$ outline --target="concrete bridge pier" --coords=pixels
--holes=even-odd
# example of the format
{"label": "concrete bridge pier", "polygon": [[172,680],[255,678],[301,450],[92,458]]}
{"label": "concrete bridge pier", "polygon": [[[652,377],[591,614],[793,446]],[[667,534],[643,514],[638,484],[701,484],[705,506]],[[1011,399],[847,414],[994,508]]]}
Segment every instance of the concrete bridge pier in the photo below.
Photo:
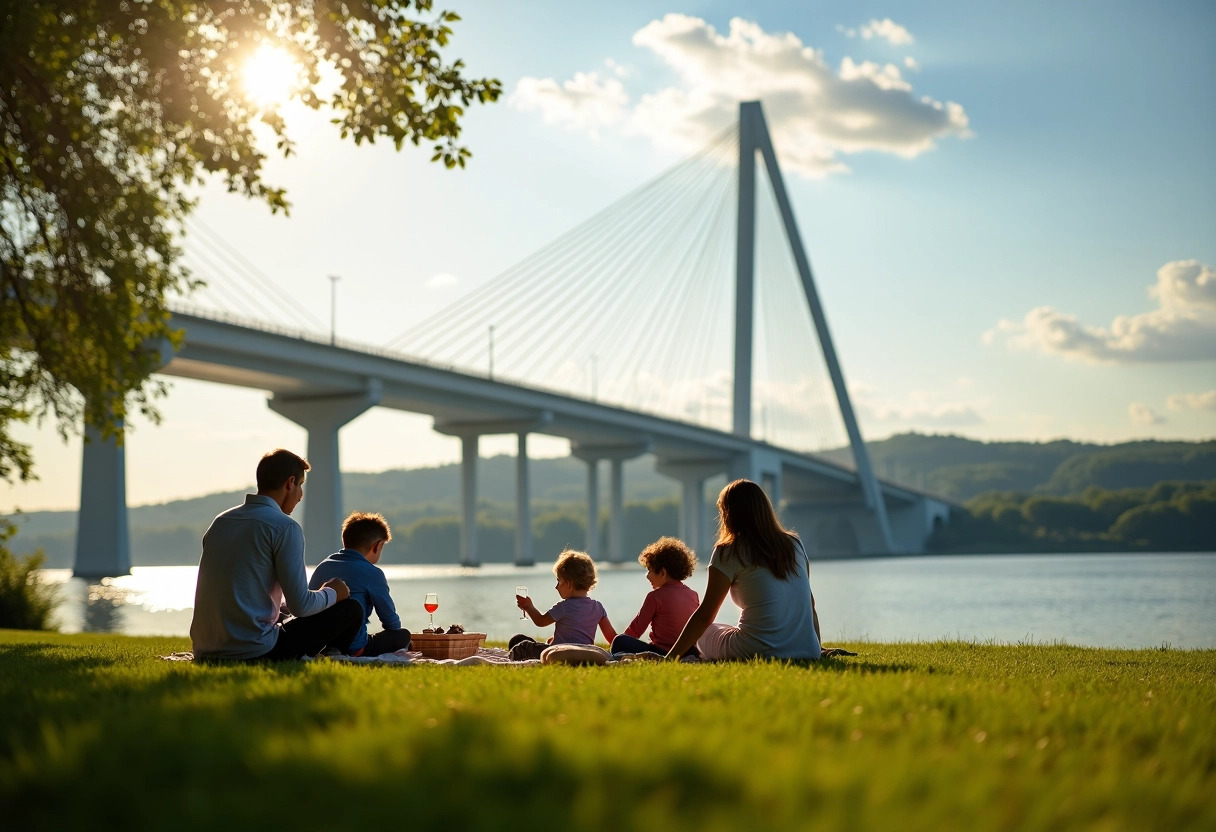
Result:
{"label": "concrete bridge pier", "polygon": [[588,458],[584,460],[587,464],[587,514],[585,540],[585,552],[594,559],[598,556],[598,528],[599,512],[598,489],[598,476],[599,458]]}
{"label": "concrete bridge pier", "polygon": [[527,446],[528,431],[519,431],[518,436],[516,471],[516,515],[515,566],[530,566],[534,564],[532,545],[530,501],[530,485]]}
{"label": "concrete bridge pier", "polygon": [[122,441],[122,425],[120,421],[116,434],[103,439],[100,430],[87,426],[84,433],[80,505],[77,530],[74,576],[92,579],[130,574],[130,555],[125,473],[125,451]]}
{"label": "concrete bridge pier", "polygon": [[[126,497],[124,429],[122,420],[115,420],[115,434],[103,439],[100,430],[85,425],[82,459],[81,493],[77,524],[76,553],[73,573],[75,577],[90,578],[112,577],[130,574],[129,524]],[[172,359],[174,352],[170,340],[164,338],[144,342],[143,349],[157,355],[159,366],[164,367]]]}
{"label": "concrete bridge pier", "polygon": [[610,468],[610,483],[608,553],[608,559],[610,563],[619,564],[624,562],[624,506],[623,459],[615,458],[609,460]]}
{"label": "concrete bridge pier", "polygon": [[480,565],[480,558],[476,518],[477,496],[477,466],[479,455],[479,441],[482,431],[471,427],[451,425],[443,426],[436,424],[435,431],[456,436],[461,440],[461,517],[459,563],[465,567],[475,567]]}
{"label": "concrete bridge pier", "polygon": [[461,467],[462,501],[462,517],[460,541],[461,546],[460,561],[461,566],[471,567],[480,565],[476,520],[477,478],[477,463],[479,455],[479,434],[466,434],[461,437],[462,448]]}
{"label": "concrete bridge pier", "polygon": [[710,459],[706,460],[659,460],[656,465],[656,471],[677,480],[682,484],[682,497],[679,532],[681,538],[703,560],[708,557],[711,541],[706,528],[704,486],[707,479],[728,471],[728,461]]}
{"label": "concrete bridge pier", "polygon": [[615,564],[624,563],[624,499],[623,462],[649,452],[652,444],[648,439],[635,442],[605,445],[591,445],[581,444],[572,446],[572,455],[586,461],[588,465],[588,519],[586,540],[588,554],[595,558],[598,547],[598,461],[606,460],[610,461],[609,532],[607,561]]}
{"label": "concrete bridge pier", "polygon": [[343,507],[338,433],[340,428],[379,403],[381,395],[380,382],[370,379],[363,391],[340,395],[296,396],[289,397],[277,394],[268,400],[269,408],[304,428],[308,431],[307,455],[311,468],[306,478],[303,527],[306,540],[311,546],[310,559],[314,564],[341,547],[340,527],[343,517]]}
{"label": "concrete bridge pier", "polygon": [[768,496],[774,507],[780,513],[783,496],[783,478],[781,457],[777,454],[758,449],[738,456],[733,460],[728,473],[729,480],[744,478],[759,484]]}
{"label": "concrete bridge pier", "polygon": [[702,537],[705,532],[704,501],[704,486],[705,478],[694,477],[681,480],[682,492],[680,523],[679,527],[681,538],[696,552],[704,552]]}
{"label": "concrete bridge pier", "polygon": [[459,422],[435,422],[434,428],[437,432],[460,438],[462,444],[461,471],[462,495],[462,511],[460,565],[469,567],[480,566],[480,558],[476,520],[477,490],[477,462],[479,454],[479,439],[481,435],[517,434],[516,515],[515,565],[528,566],[533,565],[530,504],[530,486],[527,451],[527,437],[530,432],[552,421],[552,412],[543,411],[534,415],[522,418]]}

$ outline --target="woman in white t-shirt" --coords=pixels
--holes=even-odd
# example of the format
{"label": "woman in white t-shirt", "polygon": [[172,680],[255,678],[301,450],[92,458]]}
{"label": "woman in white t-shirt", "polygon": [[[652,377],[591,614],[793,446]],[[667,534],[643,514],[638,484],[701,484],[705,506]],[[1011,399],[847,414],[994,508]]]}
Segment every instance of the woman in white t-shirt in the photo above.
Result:
{"label": "woman in white t-shirt", "polygon": [[[819,627],[809,580],[809,559],[797,534],[783,528],[763,488],[749,480],[741,479],[728,484],[718,496],[719,535],[709,561],[708,584],[700,604],[666,657],[678,660],[695,644],[703,659],[745,659],[756,657],[819,659],[821,654]],[[728,592],[742,612],[737,626],[713,623]]]}

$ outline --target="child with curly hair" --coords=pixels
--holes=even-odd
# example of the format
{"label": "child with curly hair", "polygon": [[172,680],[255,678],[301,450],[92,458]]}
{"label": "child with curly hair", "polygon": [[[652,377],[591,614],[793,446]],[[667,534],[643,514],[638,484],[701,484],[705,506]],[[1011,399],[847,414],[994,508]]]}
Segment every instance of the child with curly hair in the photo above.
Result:
{"label": "child with curly hair", "polygon": [[[692,575],[697,563],[697,557],[682,540],[670,537],[663,537],[645,548],[637,559],[647,569],[646,576],[652,587],[645,599],[640,610],[625,632],[612,640],[611,649],[612,653],[634,653],[651,652],[664,656],[675,643],[687,622],[699,604],[698,593],[682,582]],[[651,631],[651,642],[642,641],[641,637],[648,627]]]}

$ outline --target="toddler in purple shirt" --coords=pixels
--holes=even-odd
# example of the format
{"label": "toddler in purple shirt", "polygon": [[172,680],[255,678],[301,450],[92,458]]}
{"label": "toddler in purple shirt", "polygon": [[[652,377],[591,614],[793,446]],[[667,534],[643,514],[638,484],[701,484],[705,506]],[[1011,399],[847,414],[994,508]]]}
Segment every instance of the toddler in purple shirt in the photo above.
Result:
{"label": "toddler in purple shirt", "polygon": [[[597,582],[596,566],[590,556],[582,552],[567,549],[560,554],[552,569],[557,579],[556,589],[562,600],[543,614],[538,610],[530,597],[516,596],[518,607],[525,612],[537,627],[555,626],[554,634],[548,643],[555,644],[593,644],[597,626],[610,644],[617,635],[602,604],[587,595]],[[549,644],[538,642],[530,636],[518,634],[509,641],[511,660],[518,661],[539,658],[541,653]]]}

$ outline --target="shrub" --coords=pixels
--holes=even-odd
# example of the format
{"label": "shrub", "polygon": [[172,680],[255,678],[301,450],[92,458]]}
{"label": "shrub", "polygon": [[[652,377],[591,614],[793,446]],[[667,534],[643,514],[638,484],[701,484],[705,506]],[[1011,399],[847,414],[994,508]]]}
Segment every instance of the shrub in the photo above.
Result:
{"label": "shrub", "polygon": [[1103,532],[1109,527],[1109,521],[1085,503],[1075,499],[1036,496],[1029,499],[1022,505],[1021,514],[1031,525],[1049,530],[1058,530],[1072,532]]}
{"label": "shrub", "polygon": [[0,628],[35,630],[53,629],[50,623],[56,600],[56,588],[44,583],[38,571],[43,563],[44,555],[40,550],[24,558],[18,558],[4,545],[13,532],[12,525],[0,525]]}
{"label": "shrub", "polygon": [[1211,551],[1216,548],[1216,498],[1195,494],[1187,494],[1178,499],[1167,502],[1149,503],[1130,510],[1121,515],[1112,528],[1112,532],[1126,540],[1149,547],[1172,550]]}
{"label": "shrub", "polygon": [[1107,491],[1095,486],[1087,490],[1083,496],[1085,502],[1101,520],[1104,529],[1109,529],[1122,514],[1145,503],[1145,489],[1123,489],[1115,491]]}

